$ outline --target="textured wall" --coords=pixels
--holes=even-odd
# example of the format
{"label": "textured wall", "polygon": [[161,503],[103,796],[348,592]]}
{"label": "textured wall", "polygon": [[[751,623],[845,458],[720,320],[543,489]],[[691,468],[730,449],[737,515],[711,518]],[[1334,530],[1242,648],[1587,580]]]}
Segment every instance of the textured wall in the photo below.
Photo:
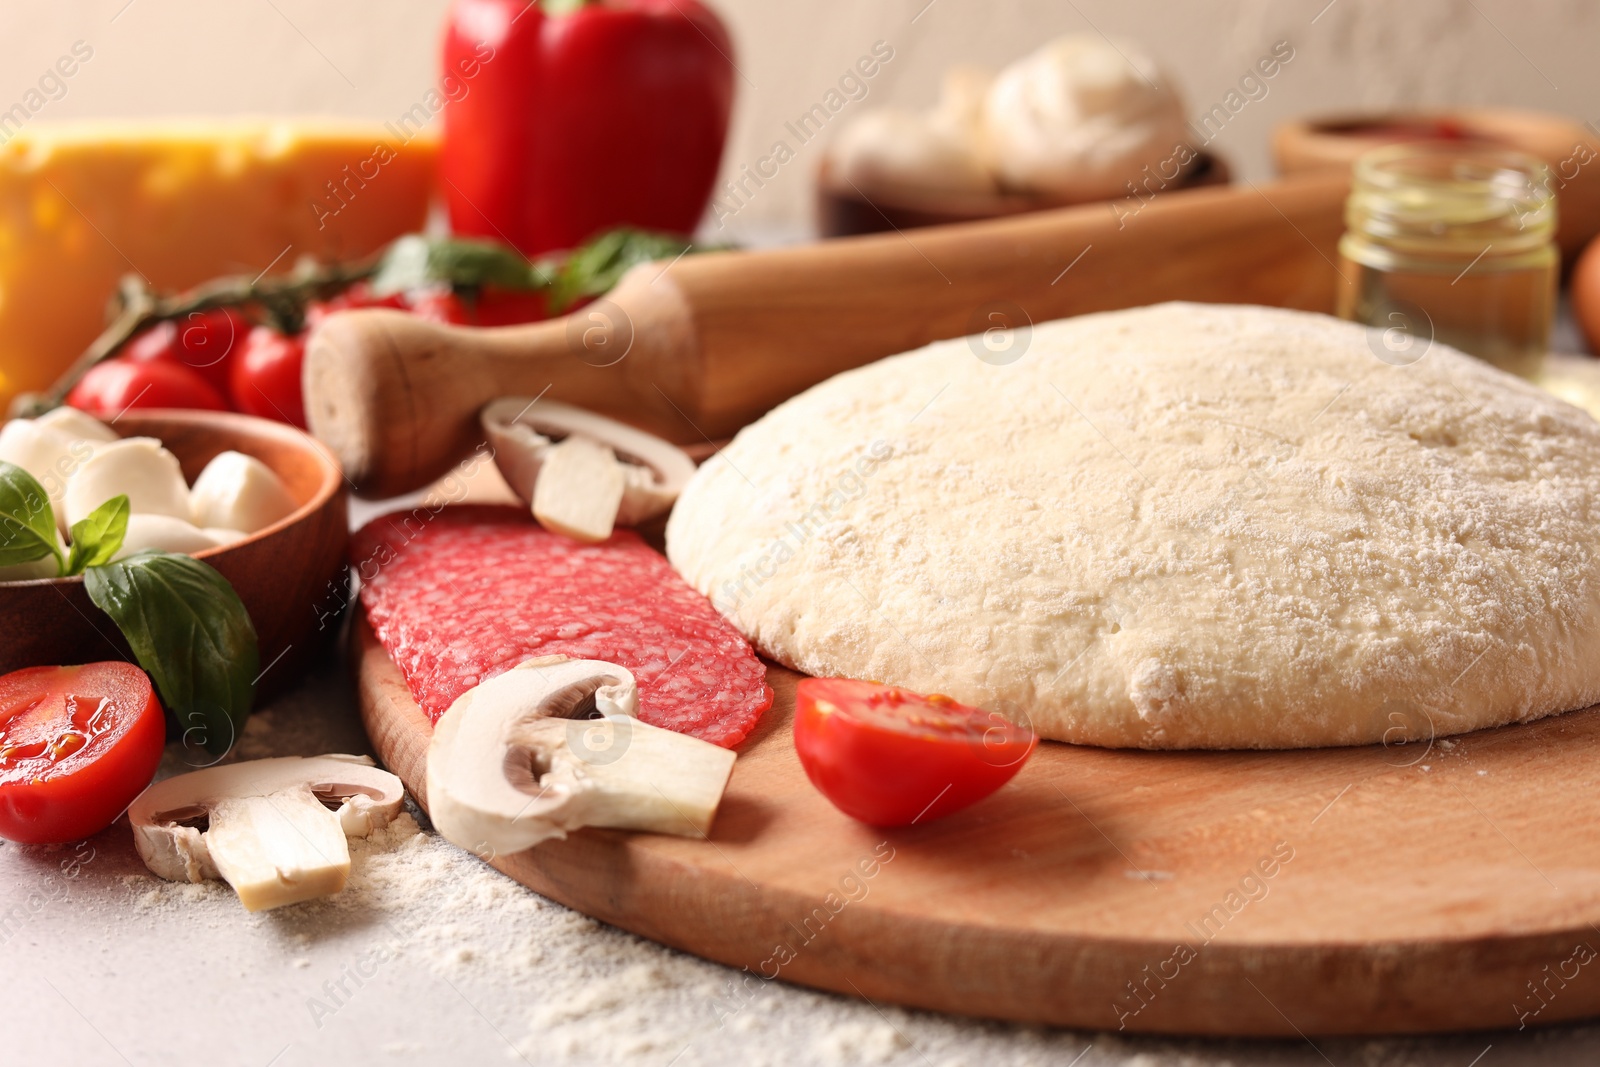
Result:
{"label": "textured wall", "polygon": [[[998,66],[1056,33],[1088,30],[1137,41],[1164,63],[1196,115],[1222,100],[1253,61],[1279,39],[1291,41],[1297,56],[1260,98],[1240,111],[1214,143],[1251,179],[1270,173],[1265,141],[1274,122],[1309,111],[1416,104],[1503,103],[1551,109],[1600,120],[1599,5],[1568,0],[1432,0],[1410,3],[1350,0],[1269,3],[1256,0],[827,0],[712,0],[727,17],[737,42],[741,95],[726,171],[762,156],[787,120],[819,100],[848,64],[883,39],[896,53],[853,110],[884,101],[913,106],[930,102],[944,66],[963,60]],[[49,65],[81,38],[95,54],[67,83],[64,97],[46,101],[38,116],[317,111],[390,117],[410,107],[431,84],[435,39],[446,0],[60,0],[51,4],[8,5],[0,23],[0,110],[23,98]],[[792,233],[805,225],[815,142],[727,223],[726,234]]]}

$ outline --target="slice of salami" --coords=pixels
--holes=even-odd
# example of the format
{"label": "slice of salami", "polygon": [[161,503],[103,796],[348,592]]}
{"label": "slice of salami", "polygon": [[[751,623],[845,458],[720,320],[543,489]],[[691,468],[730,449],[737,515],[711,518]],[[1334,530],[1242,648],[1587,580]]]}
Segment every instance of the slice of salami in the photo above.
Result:
{"label": "slice of salami", "polygon": [[557,654],[615,662],[634,673],[639,693],[639,717],[646,722],[731,748],[744,738],[774,699],[762,665],[746,640],[633,531],[620,530],[601,545],[580,544],[540,528],[525,511],[510,507],[466,505],[391,514],[372,521],[355,535],[350,552],[362,584],[361,600],[374,631],[403,674],[415,699],[434,722],[462,693],[532,657]]}

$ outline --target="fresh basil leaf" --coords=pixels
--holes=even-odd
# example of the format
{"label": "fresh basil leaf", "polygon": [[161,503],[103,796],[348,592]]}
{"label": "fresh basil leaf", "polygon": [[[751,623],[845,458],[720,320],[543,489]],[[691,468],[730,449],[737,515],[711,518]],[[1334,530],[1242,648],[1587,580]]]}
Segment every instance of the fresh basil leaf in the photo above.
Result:
{"label": "fresh basil leaf", "polygon": [[125,495],[118,495],[106,501],[70,528],[71,547],[65,573],[69,575],[81,574],[88,568],[108,564],[121,548],[125,538],[130,511],[129,497]]}
{"label": "fresh basil leaf", "polygon": [[31,562],[52,554],[61,564],[62,556],[57,540],[55,517],[47,493],[34,477],[21,467],[7,462],[0,462],[0,567]]}
{"label": "fresh basil leaf", "polygon": [[170,721],[186,737],[201,729],[203,745],[213,754],[224,754],[239,735],[253,699],[259,664],[258,639],[247,611],[229,582],[207,564],[185,555],[148,551],[111,563],[92,567],[83,574],[89,598],[112,618],[128,642],[140,666],[152,676]]}
{"label": "fresh basil leaf", "polygon": [[628,270],[641,263],[675,259],[693,247],[687,239],[672,235],[628,228],[610,230],[579,247],[566,259],[555,282],[551,303],[552,312],[560,313],[578,300],[608,292]]}
{"label": "fresh basil leaf", "polygon": [[512,248],[490,241],[408,235],[393,242],[385,252],[370,285],[375,295],[382,296],[447,284],[456,287],[474,287],[486,284],[512,290],[533,290],[545,288],[551,283],[554,267],[543,262],[532,263]]}

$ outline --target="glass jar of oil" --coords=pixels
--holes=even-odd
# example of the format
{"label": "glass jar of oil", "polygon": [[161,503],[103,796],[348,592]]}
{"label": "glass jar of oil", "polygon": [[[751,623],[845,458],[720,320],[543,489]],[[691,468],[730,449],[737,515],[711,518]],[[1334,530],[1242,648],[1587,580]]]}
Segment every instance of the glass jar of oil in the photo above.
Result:
{"label": "glass jar of oil", "polygon": [[1455,144],[1398,144],[1374,150],[1359,158],[1346,208],[1346,231],[1340,242],[1338,313],[1340,317],[1409,336],[1399,350],[1420,353],[1427,348],[1416,341],[1440,341],[1525,377],[1537,372],[1545,355],[1556,299],[1560,255],[1555,245],[1556,204],[1548,167],[1534,158],[1511,150]]}

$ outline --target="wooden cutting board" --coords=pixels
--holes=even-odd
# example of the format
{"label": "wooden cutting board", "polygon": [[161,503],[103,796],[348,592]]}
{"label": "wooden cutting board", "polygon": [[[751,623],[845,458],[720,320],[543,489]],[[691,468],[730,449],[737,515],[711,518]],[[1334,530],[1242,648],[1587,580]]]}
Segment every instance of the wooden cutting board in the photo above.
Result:
{"label": "wooden cutting board", "polygon": [[[812,788],[795,758],[790,729],[796,674],[775,666],[768,671],[777,701],[743,749],[709,841],[590,829],[493,863],[519,882],[597,919],[738,969],[709,1008],[721,1021],[744,1010],[771,977],[870,999],[957,1013],[1106,1030],[1272,1036],[1516,1028],[1600,1015],[1600,708],[1429,744],[1288,752],[1150,753],[1043,744],[1012,784],[973,808],[933,824],[885,833],[845,818]],[[423,765],[431,729],[389,657],[359,618],[354,639],[364,721],[379,754],[426,808]]]}

